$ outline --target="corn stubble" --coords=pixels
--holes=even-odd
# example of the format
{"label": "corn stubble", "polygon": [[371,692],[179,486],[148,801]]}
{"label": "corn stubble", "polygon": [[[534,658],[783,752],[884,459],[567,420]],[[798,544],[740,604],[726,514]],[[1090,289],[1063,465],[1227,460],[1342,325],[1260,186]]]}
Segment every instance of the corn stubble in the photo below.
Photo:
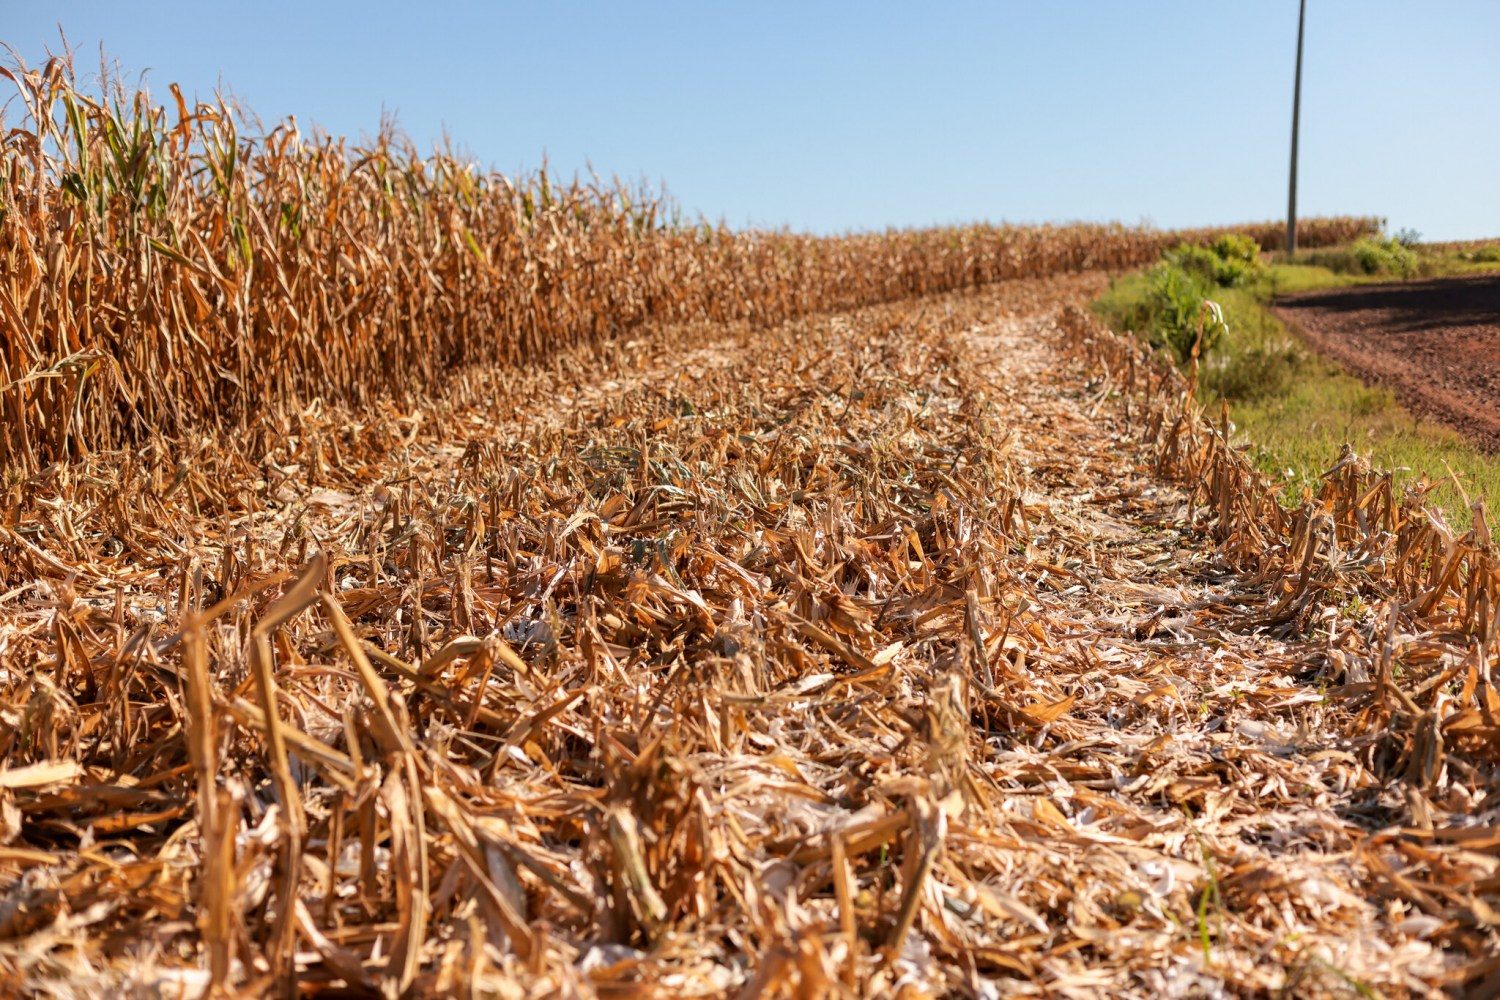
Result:
{"label": "corn stubble", "polygon": [[[0,205],[1,410],[0,614],[0,968],[10,989],[84,996],[105,991],[525,995],[889,995],[1286,990],[1315,996],[1374,981],[1395,993],[1495,981],[1496,832],[1484,803],[1493,780],[1496,563],[1482,512],[1463,538],[1351,458],[1304,510],[1288,513],[1174,375],[1066,306],[1185,235],[1109,227],[979,227],[819,239],[679,225],[648,191],[479,175],[448,155],[421,159],[388,134],[362,149],[281,127],[252,142],[227,106],[159,110],[134,93],[89,100],[58,63],[14,78],[29,117],[6,138]],[[1308,236],[1340,241],[1370,223],[1329,219]]]}

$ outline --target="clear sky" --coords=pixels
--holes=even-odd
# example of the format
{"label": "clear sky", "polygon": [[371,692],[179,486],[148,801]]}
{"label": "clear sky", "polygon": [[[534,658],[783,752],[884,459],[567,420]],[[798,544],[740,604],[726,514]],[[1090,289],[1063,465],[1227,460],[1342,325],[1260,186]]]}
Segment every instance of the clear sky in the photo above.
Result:
{"label": "clear sky", "polygon": [[[131,75],[145,70],[160,100],[171,81],[206,98],[221,82],[268,120],[288,115],[353,137],[374,132],[385,108],[424,146],[447,131],[481,162],[504,170],[536,166],[544,153],[566,174],[591,162],[600,173],[663,182],[689,210],[729,221],[827,231],[974,220],[1117,220],[1172,226],[1277,218],[1284,213],[1297,0],[1017,0],[1013,2],[576,2],[517,3],[164,0],[0,0],[0,39],[34,61],[65,31],[83,69],[96,65],[99,44]],[[1300,204],[1302,214],[1372,213],[1437,240],[1500,235],[1500,0],[1308,0]]]}

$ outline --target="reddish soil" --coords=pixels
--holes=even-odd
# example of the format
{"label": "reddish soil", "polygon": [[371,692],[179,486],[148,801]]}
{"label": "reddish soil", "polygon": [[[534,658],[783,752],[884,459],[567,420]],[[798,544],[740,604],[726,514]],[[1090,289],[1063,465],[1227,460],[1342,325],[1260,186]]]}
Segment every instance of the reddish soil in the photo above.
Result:
{"label": "reddish soil", "polygon": [[1353,287],[1291,296],[1277,302],[1277,314],[1301,331],[1313,346],[1367,381],[1388,386],[1408,409],[1454,428],[1490,452],[1500,452],[1500,274]]}

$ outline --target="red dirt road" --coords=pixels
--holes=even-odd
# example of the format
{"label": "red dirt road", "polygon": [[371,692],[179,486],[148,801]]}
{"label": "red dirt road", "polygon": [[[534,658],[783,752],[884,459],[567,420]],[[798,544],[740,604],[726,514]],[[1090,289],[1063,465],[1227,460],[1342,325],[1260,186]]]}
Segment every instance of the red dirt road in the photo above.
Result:
{"label": "red dirt road", "polygon": [[1500,274],[1352,287],[1291,296],[1277,302],[1276,313],[1305,334],[1311,345],[1366,380],[1388,386],[1408,409],[1454,428],[1490,452],[1500,452]]}

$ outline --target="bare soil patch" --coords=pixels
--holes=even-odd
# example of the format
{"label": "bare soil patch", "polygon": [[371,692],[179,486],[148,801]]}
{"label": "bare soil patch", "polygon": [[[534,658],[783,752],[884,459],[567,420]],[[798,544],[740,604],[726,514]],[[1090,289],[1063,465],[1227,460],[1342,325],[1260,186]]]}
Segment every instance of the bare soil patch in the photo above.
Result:
{"label": "bare soil patch", "polygon": [[1500,276],[1487,275],[1354,287],[1291,296],[1278,303],[1276,313],[1303,332],[1312,345],[1362,378],[1389,387],[1407,408],[1454,428],[1492,452],[1500,451]]}

